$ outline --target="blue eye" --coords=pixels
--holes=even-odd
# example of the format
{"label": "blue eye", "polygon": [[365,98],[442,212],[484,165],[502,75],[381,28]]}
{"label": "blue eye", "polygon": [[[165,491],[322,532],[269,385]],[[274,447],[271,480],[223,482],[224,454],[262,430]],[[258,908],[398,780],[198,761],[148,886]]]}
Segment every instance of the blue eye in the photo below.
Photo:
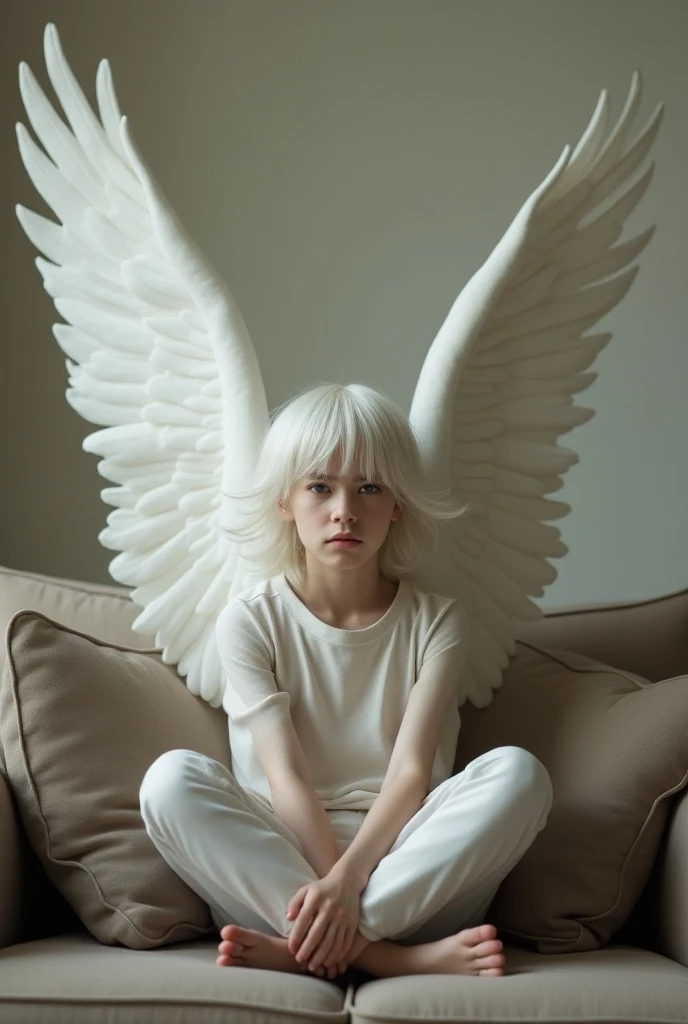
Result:
{"label": "blue eye", "polygon": [[[326,485],[322,483],[314,483],[309,485],[307,489],[313,493],[318,494],[322,494],[322,491],[314,491],[313,488],[320,487],[326,487]],[[369,494],[378,492],[382,489],[379,486],[371,483],[365,484],[360,487],[371,487],[375,489],[373,492],[368,492]]]}

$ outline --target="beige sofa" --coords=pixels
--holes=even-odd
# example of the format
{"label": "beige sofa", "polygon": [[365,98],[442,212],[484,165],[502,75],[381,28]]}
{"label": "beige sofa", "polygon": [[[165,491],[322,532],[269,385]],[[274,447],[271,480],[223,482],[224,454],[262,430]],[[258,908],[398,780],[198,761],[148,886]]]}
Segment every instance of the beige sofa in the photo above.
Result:
{"label": "beige sofa", "polygon": [[[641,1021],[688,1022],[688,795],[683,788],[673,799],[652,873],[628,920],[603,949],[547,956],[505,940],[506,975],[493,979],[440,975],[374,979],[352,969],[334,982],[311,976],[215,966],[217,936],[208,935],[196,940],[142,950],[100,943],[86,929],[69,905],[49,882],[24,833],[5,773],[0,778],[0,1024],[122,1022],[176,1024],[292,1021],[496,1021],[636,1024]],[[688,673],[688,590],[655,600],[557,609],[521,633],[525,641],[583,654],[642,675],[653,681]],[[4,629],[16,610],[29,608],[90,635],[142,650],[152,645],[129,629],[136,613],[123,588],[81,583],[0,568],[0,624]]]}

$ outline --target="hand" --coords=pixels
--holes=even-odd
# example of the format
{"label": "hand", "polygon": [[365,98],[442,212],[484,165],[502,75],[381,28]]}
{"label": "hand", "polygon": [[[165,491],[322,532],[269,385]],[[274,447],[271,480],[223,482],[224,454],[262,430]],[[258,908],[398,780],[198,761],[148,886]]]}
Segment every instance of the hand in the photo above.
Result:
{"label": "hand", "polygon": [[308,963],[309,969],[313,970],[320,966],[342,965],[346,969],[345,958],[351,948],[357,929],[359,917],[360,890],[352,880],[346,876],[330,872],[327,876],[310,883],[298,890],[287,905],[287,919],[296,919],[287,946],[299,963]]}

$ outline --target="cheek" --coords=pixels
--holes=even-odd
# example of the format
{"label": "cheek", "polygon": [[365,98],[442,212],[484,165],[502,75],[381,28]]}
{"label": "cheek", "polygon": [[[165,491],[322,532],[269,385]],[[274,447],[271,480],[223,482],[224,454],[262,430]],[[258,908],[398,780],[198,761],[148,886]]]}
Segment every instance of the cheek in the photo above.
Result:
{"label": "cheek", "polygon": [[316,525],[327,517],[327,508],[325,502],[306,505],[302,511],[302,519],[305,524]]}

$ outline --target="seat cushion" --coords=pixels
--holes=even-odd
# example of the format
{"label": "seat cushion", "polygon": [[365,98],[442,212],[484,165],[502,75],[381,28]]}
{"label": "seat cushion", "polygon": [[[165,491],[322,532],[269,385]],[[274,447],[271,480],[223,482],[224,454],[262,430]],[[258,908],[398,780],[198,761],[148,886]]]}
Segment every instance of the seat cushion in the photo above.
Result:
{"label": "seat cushion", "polygon": [[159,652],[140,652],[82,634],[35,611],[20,611],[9,622],[6,638],[7,659],[0,687],[0,738],[5,751],[6,772],[27,837],[45,872],[91,934],[104,943],[147,949],[215,932],[208,906],[167,864],[149,838],[140,813],[139,790],[146,769],[165,751],[176,748],[193,749],[230,766],[226,714],[191,694],[174,670],[163,664]]}
{"label": "seat cushion", "polygon": [[342,976],[337,983],[301,974],[233,967],[217,967],[217,941],[204,939],[146,951],[103,946],[86,934],[81,933],[16,945],[0,951],[0,1022],[63,1021],[75,1024],[136,1024],[140,1021],[174,1024],[248,1024],[279,1022],[319,1024],[348,1021],[347,985]]}
{"label": "seat cushion", "polygon": [[217,945],[207,939],[144,952],[103,946],[84,933],[14,946],[0,952],[0,1020],[69,1020],[70,1024],[136,1024],[141,1020],[185,1024],[244,1024],[290,1022],[400,1022],[523,1021],[615,1024],[657,1020],[685,1024],[688,1001],[688,970],[661,956],[631,947],[616,947],[564,957],[546,956],[505,945],[506,974],[496,979],[432,974],[375,980],[359,972],[357,989],[346,974],[335,982],[299,974],[215,965]]}
{"label": "seat cushion", "polygon": [[631,947],[611,947],[587,953],[576,953],[565,956],[545,955],[505,945],[505,975],[495,978],[482,978],[441,975],[420,975],[372,980],[361,986],[355,992],[351,1014],[352,1023],[398,1024],[402,1022],[490,1022],[537,1022],[541,1024],[623,1024],[658,1021],[685,1024],[688,1001],[688,969],[657,954]]}
{"label": "seat cushion", "polygon": [[459,771],[485,751],[503,745],[518,745],[530,751],[547,767],[553,786],[553,805],[546,825],[498,890],[485,918],[513,941],[528,944],[542,954],[599,950],[627,920],[651,873],[670,808],[670,797],[688,785],[688,675],[651,683],[641,677],[578,654],[542,648],[521,641],[504,676],[503,685],[485,710],[464,705],[454,771]]}

